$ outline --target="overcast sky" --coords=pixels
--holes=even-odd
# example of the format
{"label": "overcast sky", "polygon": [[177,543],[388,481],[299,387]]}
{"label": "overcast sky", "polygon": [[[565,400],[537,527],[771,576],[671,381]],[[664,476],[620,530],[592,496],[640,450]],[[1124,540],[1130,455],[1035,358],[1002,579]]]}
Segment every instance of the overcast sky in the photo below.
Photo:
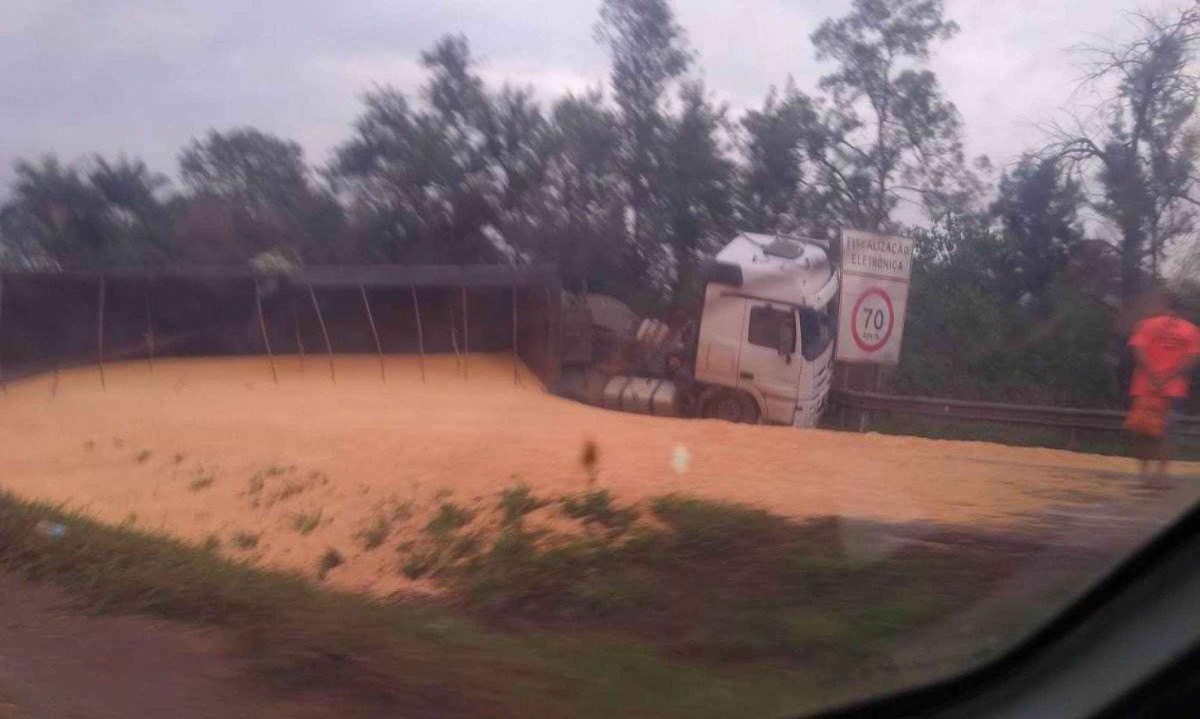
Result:
{"label": "overcast sky", "polygon": [[[331,148],[349,135],[362,91],[384,83],[414,92],[424,80],[415,59],[442,33],[467,34],[488,81],[531,85],[544,100],[570,89],[596,87],[605,81],[606,57],[592,35],[599,0],[215,0],[183,2],[164,0],[7,0],[0,4],[0,187],[8,188],[13,160],[53,152],[70,161],[92,153],[140,155],[155,169],[174,176],[179,147],[208,129],[251,125],[301,142],[311,163],[324,163]],[[986,153],[1001,165],[1040,140],[1036,125],[1067,103],[1081,73],[1068,48],[1128,30],[1124,13],[1135,7],[1135,0],[946,0],[947,14],[963,27],[959,35],[940,49],[933,67],[963,115],[970,154]],[[845,14],[850,0],[675,0],[677,15],[698,55],[698,70],[716,96],[737,109],[759,104],[770,86],[794,75],[801,89],[810,90],[826,68],[816,63],[808,37],[823,18]],[[1178,7],[1181,1],[1150,0],[1137,7]]]}

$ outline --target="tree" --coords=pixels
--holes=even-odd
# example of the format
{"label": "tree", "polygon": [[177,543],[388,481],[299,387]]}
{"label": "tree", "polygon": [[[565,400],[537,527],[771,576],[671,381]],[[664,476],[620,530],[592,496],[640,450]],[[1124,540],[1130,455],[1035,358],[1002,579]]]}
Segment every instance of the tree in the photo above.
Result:
{"label": "tree", "polygon": [[384,88],[367,94],[362,100],[366,108],[355,124],[355,136],[337,149],[332,169],[338,183],[349,186],[352,194],[353,225],[362,239],[365,253],[377,260],[399,263],[430,242],[425,239],[432,233],[439,204],[432,196],[432,184],[444,173],[443,135],[431,118],[415,115],[406,97],[396,89]]}
{"label": "tree", "polygon": [[1069,130],[1057,125],[1054,129],[1055,140],[1048,153],[1072,161],[1092,171],[1099,185],[1101,198],[1092,205],[1118,229],[1122,271],[1122,295],[1128,299],[1142,290],[1145,276],[1159,277],[1164,253],[1173,242],[1193,235],[1196,223],[1197,152],[1200,148],[1200,138],[1195,123],[1196,104],[1200,97],[1200,83],[1191,66],[1200,37],[1200,10],[1190,8],[1167,20],[1140,14],[1134,16],[1141,36],[1134,41],[1085,50],[1095,59],[1088,81],[1098,87],[1114,87],[1099,109],[1106,125],[1099,131],[1088,131],[1081,121]]}
{"label": "tree", "polygon": [[111,161],[97,155],[87,176],[87,181],[103,202],[108,226],[128,248],[130,254],[141,255],[141,261],[148,264],[162,264],[174,256],[170,235],[170,212],[161,195],[171,184],[164,175],[151,171],[143,161],[124,157]]}
{"label": "tree", "polygon": [[509,262],[516,262],[529,257],[539,249],[538,204],[544,200],[541,192],[551,148],[550,127],[528,90],[506,86],[487,103],[481,127],[488,166],[485,171],[489,181],[485,186],[491,210],[489,227],[494,228],[493,240]]}
{"label": "tree", "polygon": [[195,140],[179,154],[181,177],[191,191],[180,212],[174,232],[179,250],[189,261],[207,263],[244,263],[262,252],[275,251],[303,261],[320,261],[327,256],[341,224],[340,209],[331,195],[314,187],[300,144],[247,127],[224,132],[210,131],[204,138]]}
{"label": "tree", "polygon": [[36,164],[21,160],[16,163],[11,199],[6,205],[4,213],[5,236],[12,238],[28,252],[44,252],[65,267],[81,268],[108,265],[109,240],[100,224],[100,199],[81,177],[75,168],[62,165],[56,157],[49,155]]}
{"label": "tree", "polygon": [[112,162],[98,155],[84,168],[63,165],[53,156],[46,156],[39,163],[16,162],[12,196],[0,210],[0,235],[4,238],[6,261],[21,266],[42,266],[53,263],[65,268],[102,268],[159,264],[169,256],[170,248],[167,242],[167,213],[159,195],[167,183],[164,177],[149,170],[142,161],[122,158]]}
{"label": "tree", "polygon": [[931,301],[937,302],[939,282],[952,278],[954,282],[971,287],[998,300],[1004,293],[1004,275],[1012,259],[1007,255],[1005,245],[987,213],[945,213],[928,227],[915,228],[912,233],[914,240],[913,277],[936,278],[928,286],[933,289]]}
{"label": "tree", "polygon": [[853,0],[851,13],[840,19],[824,21],[812,37],[819,60],[835,62],[837,70],[821,79],[820,86],[830,97],[821,107],[822,121],[808,134],[806,153],[815,170],[810,187],[824,218],[870,231],[891,228],[893,211],[902,198],[919,199],[934,216],[943,211],[970,184],[963,165],[959,115],[953,104],[944,98],[935,74],[926,67],[934,42],[952,37],[959,27],[944,18],[942,0]]}
{"label": "tree", "polygon": [[741,120],[744,137],[741,148],[745,161],[739,186],[738,205],[738,220],[743,228],[762,232],[788,232],[796,230],[805,209],[798,205],[801,185],[805,177],[804,158],[805,141],[818,119],[811,99],[797,91],[790,79],[781,99],[773,87],[760,110],[749,110]]}
{"label": "tree", "polygon": [[528,91],[506,87],[493,97],[475,71],[467,40],[460,36],[446,36],[420,59],[431,75],[422,92],[424,106],[414,107],[401,92],[387,88],[366,95],[366,110],[356,124],[356,136],[340,147],[332,169],[337,179],[351,188],[359,214],[368,224],[374,253],[391,261],[472,263],[502,260],[514,262],[524,258],[522,246],[531,230],[528,204],[539,187],[545,162],[546,122]]}
{"label": "tree", "polygon": [[678,119],[670,124],[666,138],[666,162],[663,174],[663,192],[665,204],[664,237],[670,248],[676,277],[674,283],[676,300],[700,293],[698,269],[701,254],[718,248],[733,229],[733,200],[735,176],[733,163],[727,158],[721,139],[726,109],[712,106],[701,83],[684,84],[680,94],[681,111]]}
{"label": "tree", "polygon": [[623,243],[624,205],[620,196],[611,190],[619,181],[619,156],[621,137],[615,113],[605,105],[598,91],[579,95],[567,95],[555,103],[550,114],[546,164],[541,190],[543,194],[538,222],[542,232],[542,244],[538,254],[557,263],[565,285],[572,290],[604,291],[628,297],[634,289],[632,280],[640,275],[640,268],[626,264],[632,258]]}
{"label": "tree", "polygon": [[[1014,268],[1019,249],[1005,234],[1004,224],[983,213],[964,215],[944,214],[933,226],[915,232],[916,248],[902,355],[895,386],[902,392],[1032,403],[1106,404],[1117,399],[1116,366],[1110,310],[1103,302],[1067,282],[1051,282],[1032,303],[1013,291],[1014,277],[1024,277]],[[1045,167],[1035,162],[1026,164],[1032,180],[1015,182],[1025,191],[1014,194],[1031,198],[1037,181],[1046,182]],[[1055,194],[1064,194],[1064,179]]]}
{"label": "tree", "polygon": [[57,266],[57,261],[35,237],[26,221],[30,218],[12,203],[7,203],[0,207],[0,270],[24,270],[40,268],[51,268]]}
{"label": "tree", "polygon": [[1012,172],[1001,177],[998,189],[998,197],[990,209],[1001,225],[1006,260],[1000,269],[1006,276],[1003,285],[1011,302],[1027,295],[1042,301],[1053,281],[1064,271],[1069,259],[1084,238],[1078,215],[1084,199],[1079,183],[1065,172],[1060,163],[1052,159],[1041,159],[1025,156]]}
{"label": "tree", "polygon": [[1193,245],[1187,253],[1182,257],[1176,276],[1181,279],[1194,282],[1196,278],[1200,278],[1200,242]]}
{"label": "tree", "polygon": [[668,0],[603,0],[596,37],[607,45],[611,58],[611,81],[619,114],[622,137],[621,169],[625,198],[629,208],[633,249],[647,261],[662,248],[655,247],[651,216],[662,199],[658,191],[660,177],[665,161],[663,156],[668,128],[663,103],[669,85],[686,71],[692,58],[686,47],[683,30],[676,22]]}
{"label": "tree", "polygon": [[309,171],[303,159],[303,151],[299,144],[246,127],[234,129],[223,133],[212,130],[202,139],[197,139],[181,152],[179,160],[182,179],[196,194],[223,198],[240,204],[253,211],[284,210],[295,207],[308,190]]}

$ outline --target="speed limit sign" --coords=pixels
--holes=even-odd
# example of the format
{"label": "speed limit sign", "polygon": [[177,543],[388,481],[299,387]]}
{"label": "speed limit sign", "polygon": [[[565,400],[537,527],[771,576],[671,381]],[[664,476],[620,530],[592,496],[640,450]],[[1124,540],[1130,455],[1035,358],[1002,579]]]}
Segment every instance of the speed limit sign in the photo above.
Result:
{"label": "speed limit sign", "polygon": [[852,336],[856,345],[865,352],[876,352],[886,345],[894,329],[895,319],[894,305],[888,293],[883,289],[876,287],[868,290],[860,295],[853,309]]}
{"label": "speed limit sign", "polygon": [[842,239],[842,284],[839,305],[839,332],[837,346],[837,358],[842,361],[893,364],[898,362],[908,294],[912,251],[912,241],[906,238],[845,230]]}

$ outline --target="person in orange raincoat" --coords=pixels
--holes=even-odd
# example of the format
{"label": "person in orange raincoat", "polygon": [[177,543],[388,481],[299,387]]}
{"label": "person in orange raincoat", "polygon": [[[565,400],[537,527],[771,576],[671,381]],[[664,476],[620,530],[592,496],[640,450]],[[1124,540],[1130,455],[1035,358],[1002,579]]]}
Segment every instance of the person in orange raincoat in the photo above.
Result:
{"label": "person in orange raincoat", "polygon": [[1166,476],[1172,448],[1172,432],[1174,421],[1189,393],[1190,375],[1200,358],[1200,328],[1180,316],[1174,297],[1165,292],[1158,292],[1151,298],[1146,316],[1135,327],[1128,343],[1138,360],[1130,388],[1131,408],[1125,426],[1135,438],[1135,449],[1143,478],[1150,479],[1151,464],[1157,460],[1158,466],[1154,478],[1161,479]]}

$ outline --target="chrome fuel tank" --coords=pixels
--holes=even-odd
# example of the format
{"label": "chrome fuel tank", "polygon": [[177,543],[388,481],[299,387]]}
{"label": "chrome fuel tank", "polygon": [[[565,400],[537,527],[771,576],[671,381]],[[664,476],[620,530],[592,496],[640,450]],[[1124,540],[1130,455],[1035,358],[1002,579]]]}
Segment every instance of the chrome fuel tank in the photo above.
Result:
{"label": "chrome fuel tank", "polygon": [[661,416],[678,416],[678,392],[674,381],[664,379],[624,376],[613,376],[605,385],[602,397],[602,406],[609,409]]}

